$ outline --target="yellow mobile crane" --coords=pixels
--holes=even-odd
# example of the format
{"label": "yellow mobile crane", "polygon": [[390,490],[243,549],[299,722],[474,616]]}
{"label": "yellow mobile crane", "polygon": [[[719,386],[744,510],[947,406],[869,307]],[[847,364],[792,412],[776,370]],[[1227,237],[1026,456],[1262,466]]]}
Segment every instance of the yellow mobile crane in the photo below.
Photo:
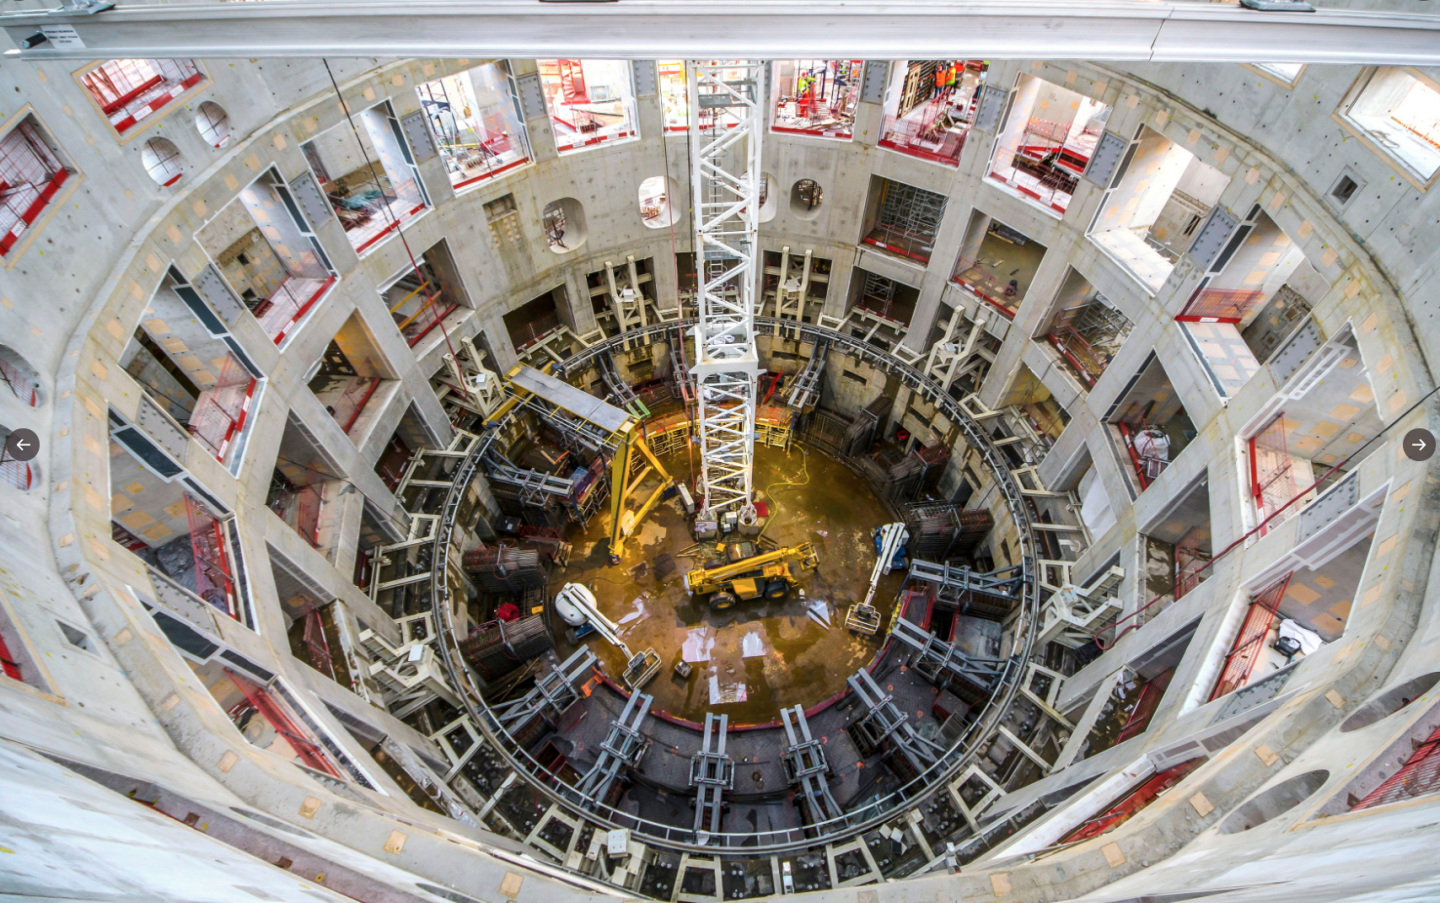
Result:
{"label": "yellow mobile crane", "polygon": [[[692,595],[710,594],[709,607],[716,611],[729,609],[740,601],[763,597],[773,599],[782,598],[799,583],[797,571],[811,571],[818,567],[818,555],[810,543],[781,548],[762,554],[755,554],[755,546],[747,541],[720,547],[731,560],[717,566],[695,569],[688,572],[684,580],[687,591]],[[789,559],[798,559],[798,566],[793,566]]]}

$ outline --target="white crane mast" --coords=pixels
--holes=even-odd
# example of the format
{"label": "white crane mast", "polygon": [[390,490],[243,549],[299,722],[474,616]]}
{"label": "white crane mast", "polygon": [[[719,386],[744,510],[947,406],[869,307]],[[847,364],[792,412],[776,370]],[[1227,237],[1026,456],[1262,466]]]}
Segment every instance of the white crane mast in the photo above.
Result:
{"label": "white crane mast", "polygon": [[702,464],[702,516],[717,517],[726,510],[753,515],[752,482],[758,360],[755,338],[753,294],[758,273],[758,224],[764,104],[761,94],[766,63],[759,60],[690,60],[686,62],[698,309],[695,333],[696,352],[690,369],[698,388],[698,419]]}

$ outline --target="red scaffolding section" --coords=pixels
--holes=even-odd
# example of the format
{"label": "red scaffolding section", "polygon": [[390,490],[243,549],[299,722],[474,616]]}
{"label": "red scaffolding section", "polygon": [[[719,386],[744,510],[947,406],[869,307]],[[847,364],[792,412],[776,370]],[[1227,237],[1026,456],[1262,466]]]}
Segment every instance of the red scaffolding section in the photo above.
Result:
{"label": "red scaffolding section", "polygon": [[255,305],[252,311],[265,332],[279,346],[284,339],[336,281],[336,277],[330,276],[324,279],[305,277],[287,276],[281,284],[269,297]]}
{"label": "red scaffolding section", "polygon": [[233,572],[230,563],[223,525],[190,495],[185,494],[185,503],[195,569],[196,594],[213,607],[238,620]]}
{"label": "red scaffolding section", "polygon": [[227,353],[215,384],[200,394],[188,425],[189,432],[220,461],[224,461],[231,446],[244,427],[258,382],[239,362],[233,355]]}
{"label": "red scaffolding section", "polygon": [[37,219],[62,186],[70,174],[43,139],[33,119],[28,116],[0,140],[0,255],[8,254],[16,242]]}
{"label": "red scaffolding section", "polygon": [[1152,803],[1167,790],[1179,782],[1202,763],[1203,759],[1195,758],[1156,774],[1105,812],[1086,821],[1062,839],[1062,843],[1074,843],[1104,834],[1124,823]]}
{"label": "red scaffolding section", "polygon": [[1204,580],[1204,573],[1211,560],[1211,556],[1201,551],[1198,546],[1204,541],[1201,528],[1196,527],[1187,532],[1175,548],[1175,578],[1174,599],[1179,599],[1197,587]]}
{"label": "red scaffolding section", "polygon": [[106,61],[82,76],[81,80],[117,132],[123,134],[139,122],[159,110],[204,78],[193,59],[121,59]]}
{"label": "red scaffolding section", "polygon": [[[458,308],[458,303],[453,302],[446,304],[442,299],[442,292],[427,280],[405,295],[397,304],[390,308],[390,312],[398,328],[411,347],[417,344],[443,320]],[[421,299],[419,306],[414,312],[407,315],[401,309],[414,300],[418,295]]]}
{"label": "red scaffolding section", "polygon": [[1184,322],[1239,324],[1255,306],[1264,300],[1264,292],[1247,290],[1199,289],[1191,298],[1175,320]]}
{"label": "red scaffolding section", "polygon": [[1278,610],[1291,577],[1288,573],[1255,596],[1227,655],[1220,676],[1209,699],[1217,699],[1245,685],[1264,647],[1265,639],[1278,614]]}
{"label": "red scaffolding section", "polygon": [[1147,729],[1174,675],[1173,667],[1158,674],[1145,683],[1124,727],[1120,730],[1115,741],[1116,745],[1141,734]]}
{"label": "red scaffolding section", "polygon": [[0,447],[0,482],[23,491],[30,489],[33,481],[33,473],[28,463],[8,458],[4,449]]}
{"label": "red scaffolding section", "polygon": [[297,725],[282,702],[278,701],[265,689],[226,668],[226,674],[245,697],[245,702],[232,707],[229,713],[232,720],[238,724],[248,710],[260,715],[291,748],[302,763],[308,767],[340,779],[341,775],[321,748],[309,738],[303,728]]}
{"label": "red scaffolding section", "polygon": [[304,616],[303,639],[309,655],[311,665],[318,671],[334,680],[336,676],[330,650],[325,635],[322,615],[318,608],[313,608]]}
{"label": "red scaffolding section", "polygon": [[[1292,499],[1298,491],[1293,471],[1293,463],[1287,451],[1284,412],[1278,414],[1258,433],[1249,440],[1251,491],[1256,507],[1257,519],[1262,522]],[[1283,521],[1286,515],[1280,516],[1262,528],[1262,534]]]}
{"label": "red scaffolding section", "polygon": [[347,434],[355,424],[369,401],[382,382],[381,378],[357,377],[352,379],[349,385],[329,406],[331,414]]}
{"label": "red scaffolding section", "polygon": [[10,651],[2,635],[0,637],[0,668],[7,677],[17,681],[23,681],[22,673],[19,665],[14,656]]}
{"label": "red scaffolding section", "polygon": [[1414,751],[1397,772],[1351,807],[1351,811],[1369,809],[1435,792],[1440,789],[1440,727],[1437,727]]}

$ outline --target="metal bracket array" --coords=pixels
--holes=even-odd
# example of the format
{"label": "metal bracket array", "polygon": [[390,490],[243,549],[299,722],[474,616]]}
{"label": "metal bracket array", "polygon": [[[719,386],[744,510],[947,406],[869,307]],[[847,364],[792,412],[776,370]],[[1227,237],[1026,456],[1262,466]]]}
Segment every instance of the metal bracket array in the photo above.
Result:
{"label": "metal bracket array", "polygon": [[692,758],[689,784],[697,790],[694,829],[701,843],[707,842],[710,834],[719,833],[722,808],[722,792],[732,789],[734,784],[734,760],[725,753],[728,715],[717,716],[707,711],[701,749]]}
{"label": "metal bracket array", "polygon": [[818,402],[830,344],[828,340],[823,339],[816,342],[811,356],[803,369],[791,383],[786,402],[787,406],[802,411],[812,409]]}
{"label": "metal bracket array", "polygon": [[952,688],[957,690],[957,695],[968,703],[974,704],[988,697],[1004,668],[1004,660],[972,658],[952,644],[929,633],[907,620],[898,618],[893,629],[893,637],[920,652],[912,667],[931,683],[942,689]]}
{"label": "metal bracket array", "polygon": [[607,795],[623,769],[637,767],[652,741],[640,731],[653,701],[650,695],[631,694],[619,718],[612,726],[600,748],[600,753],[595,764],[585,775],[577,789],[582,796],[581,805],[594,809]]}
{"label": "metal bracket array", "polygon": [[781,708],[781,714],[789,745],[782,754],[781,759],[788,783],[800,788],[811,823],[815,824],[844,818],[844,813],[830,792],[826,779],[829,772],[829,765],[821,743],[812,737],[802,707],[798,705],[792,708]]}
{"label": "metal bracket array", "polygon": [[572,705],[581,698],[577,686],[597,663],[596,656],[588,646],[582,646],[557,668],[536,679],[534,686],[526,695],[518,699],[492,706],[492,710],[503,728],[513,736],[521,731],[537,716],[543,716],[552,724]]}
{"label": "metal bracket array", "polygon": [[917,773],[937,761],[944,751],[941,746],[920,736],[890,696],[882,690],[868,671],[863,669],[846,680],[851,690],[867,710],[867,714],[854,726],[871,748],[879,749],[888,740],[892,748],[902,753]]}

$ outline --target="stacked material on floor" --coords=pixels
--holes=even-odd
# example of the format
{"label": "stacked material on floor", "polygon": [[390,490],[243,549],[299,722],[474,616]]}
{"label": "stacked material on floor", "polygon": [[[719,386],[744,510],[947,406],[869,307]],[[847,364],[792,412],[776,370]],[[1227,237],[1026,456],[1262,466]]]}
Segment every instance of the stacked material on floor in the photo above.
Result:
{"label": "stacked material on floor", "polygon": [[548,578],[550,559],[536,548],[523,546],[519,543],[502,541],[494,544],[484,544],[465,553],[463,557],[463,567],[484,593],[518,593],[531,588],[545,585]]}
{"label": "stacked material on floor", "polygon": [[465,640],[460,643],[460,652],[478,674],[487,681],[497,680],[521,665],[543,654],[553,648],[553,642],[541,616],[531,616],[511,622],[493,621],[477,626]]}
{"label": "stacked material on floor", "polygon": [[988,509],[962,509],[953,504],[925,502],[908,505],[905,510],[905,523],[910,535],[909,549],[915,557],[932,561],[943,561],[955,556],[968,554],[985,536],[993,526],[993,516]]}

